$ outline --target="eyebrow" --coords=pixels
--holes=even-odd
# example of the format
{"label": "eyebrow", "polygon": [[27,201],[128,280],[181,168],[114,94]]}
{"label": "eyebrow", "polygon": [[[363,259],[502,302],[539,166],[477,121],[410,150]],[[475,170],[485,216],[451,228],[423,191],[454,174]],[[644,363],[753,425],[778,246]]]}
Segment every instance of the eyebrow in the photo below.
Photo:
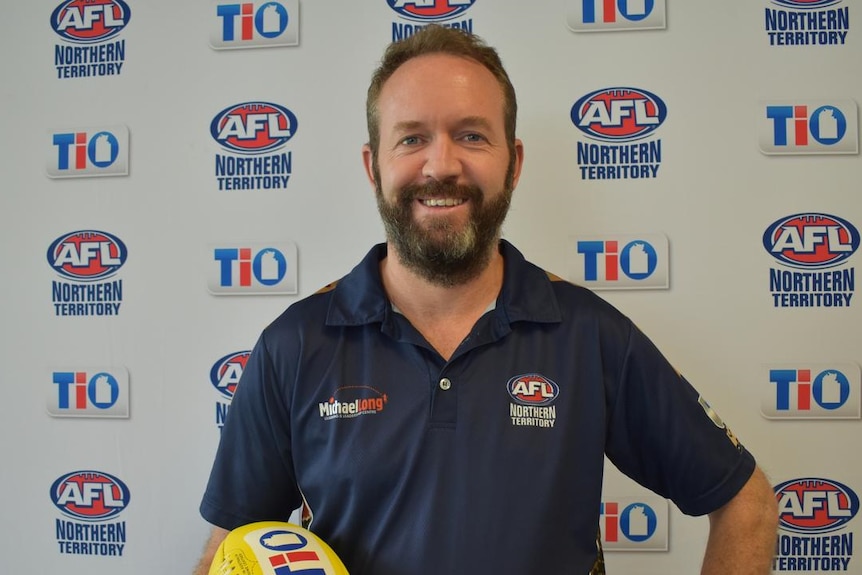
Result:
{"label": "eyebrow", "polygon": [[[481,116],[468,116],[459,120],[456,124],[459,129],[475,127],[490,131],[492,128],[490,121],[486,118]],[[397,122],[393,127],[393,132],[409,132],[423,127],[423,122],[412,120]]]}

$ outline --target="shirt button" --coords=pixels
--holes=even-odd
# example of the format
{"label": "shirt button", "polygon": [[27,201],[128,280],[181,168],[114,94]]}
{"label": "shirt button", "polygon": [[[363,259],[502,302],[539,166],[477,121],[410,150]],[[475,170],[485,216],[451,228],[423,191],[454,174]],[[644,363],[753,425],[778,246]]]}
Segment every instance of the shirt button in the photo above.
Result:
{"label": "shirt button", "polygon": [[439,385],[440,389],[444,391],[449,390],[451,387],[451,382],[448,378],[444,378],[440,380]]}

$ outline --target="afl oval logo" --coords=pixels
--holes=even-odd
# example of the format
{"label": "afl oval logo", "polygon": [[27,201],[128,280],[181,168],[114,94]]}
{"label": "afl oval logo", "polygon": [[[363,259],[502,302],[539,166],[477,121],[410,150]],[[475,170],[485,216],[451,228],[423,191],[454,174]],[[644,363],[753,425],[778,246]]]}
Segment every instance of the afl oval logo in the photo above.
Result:
{"label": "afl oval logo", "polygon": [[859,498],[849,487],[836,481],[819,478],[802,478],[788,481],[774,487],[779,507],[779,525],[783,530],[808,534],[830,532],[844,527],[859,512]]}
{"label": "afl oval logo", "polygon": [[852,256],[860,245],[860,233],[850,222],[836,216],[818,213],[800,213],[782,218],[768,227],[763,236],[763,244],[766,251],[780,262],[790,267],[816,269],[839,265]]}
{"label": "afl oval logo", "polygon": [[407,19],[426,22],[441,21],[452,19],[464,13],[474,4],[475,0],[420,0],[416,1],[404,0],[387,0],[389,7],[401,16]]}
{"label": "afl oval logo", "polygon": [[121,0],[68,0],[60,4],[53,12],[51,16],[51,28],[65,40],[76,43],[94,43],[107,40],[119,34],[126,26],[130,19],[130,10],[128,5]]}
{"label": "afl oval logo", "polygon": [[598,90],[584,96],[575,102],[570,113],[571,120],[578,129],[591,138],[611,142],[620,142],[640,139],[646,137],[658,128],[666,120],[667,110],[665,103],[656,95],[645,90],[627,87],[617,87]]}
{"label": "afl oval logo", "polygon": [[210,372],[210,379],[211,383],[218,392],[228,399],[232,399],[246,365],[251,352],[249,351],[241,351],[229,354],[216,361]]}
{"label": "afl oval logo", "polygon": [[298,124],[296,116],[284,106],[267,102],[247,102],[231,106],[218,113],[211,123],[210,130],[212,136],[218,144],[229,151],[247,154],[258,154],[268,152],[281,147],[294,136]]}
{"label": "afl oval logo", "polygon": [[559,394],[559,386],[554,382],[538,374],[528,374],[516,376],[508,381],[507,385],[507,389],[510,396],[515,402],[524,405],[538,406],[550,404],[556,399]]}
{"label": "afl oval logo", "polygon": [[51,486],[51,498],[55,506],[66,515],[78,519],[88,521],[102,521],[116,516],[126,508],[130,499],[130,494],[126,485],[116,477],[102,472],[89,470],[73,472],[60,477]]}
{"label": "afl oval logo", "polygon": [[79,281],[94,281],[107,278],[115,274],[125,262],[127,257],[127,250],[125,244],[117,237],[109,233],[93,230],[83,230],[69,233],[55,240],[50,246],[47,253],[47,261],[57,273],[69,279]]}
{"label": "afl oval logo", "polygon": [[843,0],[772,0],[773,3],[787,8],[798,9],[810,9],[821,8],[840,3]]}

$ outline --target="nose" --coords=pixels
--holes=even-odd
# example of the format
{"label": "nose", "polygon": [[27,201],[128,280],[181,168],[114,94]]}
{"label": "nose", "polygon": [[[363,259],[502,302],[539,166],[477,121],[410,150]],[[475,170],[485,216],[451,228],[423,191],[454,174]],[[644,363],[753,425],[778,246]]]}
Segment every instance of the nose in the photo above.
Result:
{"label": "nose", "polygon": [[427,155],[423,167],[422,173],[424,177],[433,179],[439,181],[443,181],[451,179],[456,179],[462,174],[462,165],[457,144],[447,136],[436,137],[426,149]]}

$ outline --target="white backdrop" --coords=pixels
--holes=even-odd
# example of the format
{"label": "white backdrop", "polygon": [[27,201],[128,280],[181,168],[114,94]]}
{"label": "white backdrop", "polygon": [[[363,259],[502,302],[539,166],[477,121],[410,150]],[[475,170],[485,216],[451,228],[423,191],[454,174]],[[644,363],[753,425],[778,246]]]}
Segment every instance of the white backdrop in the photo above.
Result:
{"label": "white backdrop", "polygon": [[[0,501],[5,517],[0,540],[5,572],[16,573],[190,573],[209,529],[196,512],[218,439],[217,405],[227,403],[209,380],[217,359],[252,347],[260,330],[286,306],[342,275],[383,235],[358,153],[365,140],[364,100],[368,79],[395,27],[413,23],[383,1],[311,0],[284,2],[299,45],[216,51],[208,42],[221,31],[216,2],[95,2],[126,9],[127,24],[108,43],[122,41],[125,49],[119,75],[58,78],[55,47],[81,46],[55,32],[51,13],[79,9],[77,2],[15,2],[0,19],[1,137],[0,235],[3,386]],[[805,272],[780,263],[765,250],[762,236],[773,223],[796,214],[828,214],[862,227],[859,153],[829,153],[859,140],[855,104],[862,96],[859,6],[851,0],[781,0],[645,2],[647,8],[667,10],[665,28],[573,32],[566,24],[582,19],[581,1],[476,0],[451,22],[465,22],[499,50],[520,96],[519,136],[525,143],[527,163],[503,234],[536,263],[561,276],[586,283],[577,240],[660,235],[668,239],[668,288],[599,292],[635,320],[694,384],[753,453],[776,485],[810,477],[836,482],[836,509],[813,507],[811,520],[848,543],[855,534],[862,468],[858,460],[862,304],[851,294],[849,307],[775,307],[770,291],[770,269]],[[573,103],[591,92],[628,86],[660,96],[667,115],[645,142],[662,142],[657,177],[643,179],[583,180],[577,161],[578,142],[611,145],[585,135],[569,118]],[[210,136],[210,124],[219,112],[239,103],[277,102],[296,116],[296,131],[279,152],[291,154],[291,173],[285,189],[218,191],[215,155],[230,155]],[[77,283],[60,277],[46,257],[52,242],[82,229],[108,232],[124,243],[129,255],[111,280],[123,280],[118,316],[57,316],[52,300],[52,282]],[[216,268],[212,248],[292,244],[298,248],[296,295],[216,296],[206,290]],[[849,119],[839,146],[791,145],[796,154],[766,155],[760,149],[767,105],[809,105],[810,110],[832,102]],[[129,128],[127,176],[48,178],[59,160],[53,134],[97,131],[115,125]],[[668,551],[607,552],[609,573],[696,573],[706,535],[706,520],[685,517],[672,507],[665,523]],[[816,419],[767,420],[760,411],[777,400],[769,369],[811,370],[813,376],[836,369],[847,378],[840,411],[811,406]],[[96,372],[128,372],[128,417],[57,417],[59,385],[57,372]],[[54,504],[50,490],[55,481],[80,471],[95,471],[120,480],[130,494],[114,517],[94,522],[76,518]],[[770,45],[766,14],[848,14],[849,24],[839,36],[835,20],[802,19],[802,27],[822,26],[836,45]],[[59,542],[58,524],[124,524],[121,556],[73,553]],[[609,468],[604,500],[653,502],[643,490]],[[806,551],[776,564],[776,570],[837,570],[795,561],[828,555]],[[787,544],[813,538],[789,515],[781,530]],[[862,573],[859,560],[836,548],[828,553],[845,572]],[[848,251],[837,269],[847,278],[860,258]],[[636,2],[617,1],[617,22],[636,12]],[[792,383],[792,412],[805,416],[797,401],[800,378]]]}

